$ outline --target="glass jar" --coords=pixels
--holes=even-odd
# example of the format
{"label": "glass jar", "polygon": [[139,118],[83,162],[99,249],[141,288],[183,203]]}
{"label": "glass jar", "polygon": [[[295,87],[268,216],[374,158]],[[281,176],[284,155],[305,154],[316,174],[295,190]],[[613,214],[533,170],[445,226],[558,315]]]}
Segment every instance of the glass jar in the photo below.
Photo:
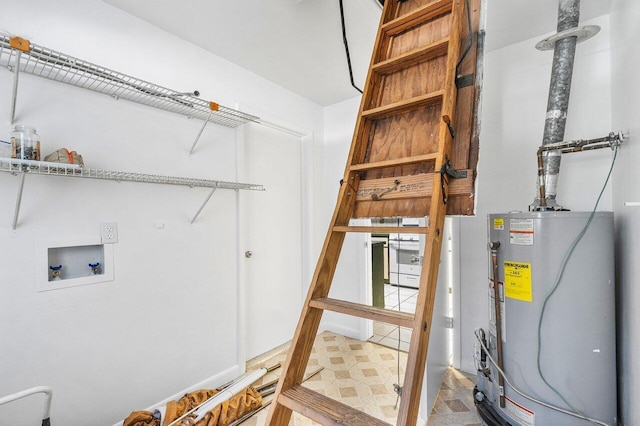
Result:
{"label": "glass jar", "polygon": [[24,125],[15,125],[11,133],[12,153],[12,158],[28,160],[33,160],[40,161],[40,140],[35,128]]}

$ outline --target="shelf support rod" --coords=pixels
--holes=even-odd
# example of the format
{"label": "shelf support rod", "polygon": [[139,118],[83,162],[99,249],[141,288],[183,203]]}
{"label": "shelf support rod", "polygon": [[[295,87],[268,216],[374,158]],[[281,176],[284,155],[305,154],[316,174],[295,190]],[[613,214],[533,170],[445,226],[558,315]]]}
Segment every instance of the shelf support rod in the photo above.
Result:
{"label": "shelf support rod", "polygon": [[17,96],[20,65],[21,57],[22,53],[19,49],[16,52],[16,62],[14,68],[14,76],[12,96],[10,123],[13,124],[15,119],[15,115]]}
{"label": "shelf support rod", "polygon": [[209,114],[203,124],[193,144],[189,153],[190,154],[192,154],[203,132],[213,113],[213,110],[210,110]]}
{"label": "shelf support rod", "polygon": [[191,221],[191,224],[193,224],[196,219],[200,214],[204,208],[215,192],[217,188],[212,188],[212,189],[207,197]]}
{"label": "shelf support rod", "polygon": [[15,208],[13,221],[12,225],[12,229],[15,230],[17,226],[17,222],[18,220],[22,197],[25,179],[26,177],[26,173],[22,172],[21,174],[18,193],[17,195],[16,204]]}

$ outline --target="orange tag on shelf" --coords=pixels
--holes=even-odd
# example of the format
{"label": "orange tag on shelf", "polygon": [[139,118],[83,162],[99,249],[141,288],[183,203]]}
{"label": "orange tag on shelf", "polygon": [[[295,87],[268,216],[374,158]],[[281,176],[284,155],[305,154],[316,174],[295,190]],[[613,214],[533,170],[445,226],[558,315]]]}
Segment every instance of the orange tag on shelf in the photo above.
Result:
{"label": "orange tag on shelf", "polygon": [[67,149],[68,148],[63,148],[66,153],[67,153],[68,159],[69,164],[74,164],[73,155],[74,154]]}
{"label": "orange tag on shelf", "polygon": [[30,50],[30,44],[29,40],[18,37],[12,37],[9,41],[12,48],[25,52],[29,52]]}

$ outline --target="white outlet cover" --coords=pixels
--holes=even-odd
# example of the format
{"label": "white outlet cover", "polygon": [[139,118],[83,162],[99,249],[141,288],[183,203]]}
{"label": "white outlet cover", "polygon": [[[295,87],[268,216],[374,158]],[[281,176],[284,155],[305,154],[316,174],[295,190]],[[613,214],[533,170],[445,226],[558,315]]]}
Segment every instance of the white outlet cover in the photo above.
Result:
{"label": "white outlet cover", "polygon": [[103,244],[118,243],[118,232],[117,223],[113,222],[104,222],[106,223],[101,223],[100,227],[101,231],[101,241]]}

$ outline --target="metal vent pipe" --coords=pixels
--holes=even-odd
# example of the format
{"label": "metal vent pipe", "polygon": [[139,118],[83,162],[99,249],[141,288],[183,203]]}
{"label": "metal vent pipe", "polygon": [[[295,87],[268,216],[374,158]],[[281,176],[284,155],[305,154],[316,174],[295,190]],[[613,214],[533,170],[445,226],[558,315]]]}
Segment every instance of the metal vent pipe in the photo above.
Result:
{"label": "metal vent pipe", "polygon": [[[574,35],[560,38],[555,42],[554,53],[543,139],[543,146],[563,141],[564,137],[576,46],[578,37]],[[542,182],[538,181],[538,195],[540,192],[540,185],[544,185],[544,192],[547,198],[541,200],[539,195],[537,196],[532,208],[536,210],[551,210],[562,209],[556,202],[557,186],[561,157],[561,153],[557,151],[547,151],[543,158],[544,177]],[[580,0],[559,0],[557,30],[559,34],[577,28],[579,23],[580,7]]]}

